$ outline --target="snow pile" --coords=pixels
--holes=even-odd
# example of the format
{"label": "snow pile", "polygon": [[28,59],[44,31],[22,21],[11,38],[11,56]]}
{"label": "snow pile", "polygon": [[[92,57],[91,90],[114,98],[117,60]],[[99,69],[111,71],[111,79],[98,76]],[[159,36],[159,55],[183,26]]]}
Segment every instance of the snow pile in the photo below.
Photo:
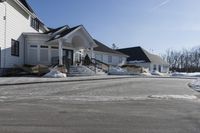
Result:
{"label": "snow pile", "polygon": [[135,97],[123,96],[125,97],[121,96],[123,97],[119,96],[61,96],[63,97],[59,97],[59,100],[79,101],[90,101],[101,102],[116,101],[123,101],[138,100],[145,100],[149,98],[147,97],[141,97],[143,96],[139,97]]}
{"label": "snow pile", "polygon": [[152,75],[161,76],[166,76],[164,74],[157,71],[152,71],[151,73]]}
{"label": "snow pile", "polygon": [[194,95],[159,95],[143,96],[89,96],[85,95],[87,96],[81,95],[83,96],[69,96],[53,97],[49,98],[52,99],[59,99],[61,101],[83,101],[81,102],[90,101],[100,102],[117,101],[123,101],[140,100],[148,100],[152,99],[157,100],[163,100],[161,99],[166,100],[174,99],[187,100],[198,100],[198,97]]}
{"label": "snow pile", "polygon": [[130,73],[128,71],[119,67],[111,67],[110,66],[109,71],[108,73],[111,75],[127,75]]}
{"label": "snow pile", "polygon": [[61,72],[55,69],[53,69],[48,73],[46,74],[42,77],[55,78],[66,78],[67,77],[65,73],[61,73]]}
{"label": "snow pile", "polygon": [[144,72],[140,74],[143,76],[152,76],[152,74],[148,72]]}
{"label": "snow pile", "polygon": [[199,72],[191,73],[177,72],[175,72],[171,74],[171,76],[175,76],[188,77],[200,77],[200,73]]}
{"label": "snow pile", "polygon": [[188,86],[195,90],[200,92],[200,79],[195,79],[197,80],[193,80],[191,83],[187,84],[190,85]]}
{"label": "snow pile", "polygon": [[183,99],[190,100],[194,100],[198,99],[197,96],[191,95],[152,95],[148,97],[150,98],[163,99]]}

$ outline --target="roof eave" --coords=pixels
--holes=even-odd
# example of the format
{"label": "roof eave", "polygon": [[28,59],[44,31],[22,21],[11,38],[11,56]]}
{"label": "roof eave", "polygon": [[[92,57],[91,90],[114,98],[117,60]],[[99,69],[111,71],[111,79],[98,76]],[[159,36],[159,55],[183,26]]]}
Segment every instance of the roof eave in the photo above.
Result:
{"label": "roof eave", "polygon": [[33,13],[28,10],[19,0],[14,0],[15,4],[16,3],[25,11],[30,15],[35,18],[37,18],[37,16]]}

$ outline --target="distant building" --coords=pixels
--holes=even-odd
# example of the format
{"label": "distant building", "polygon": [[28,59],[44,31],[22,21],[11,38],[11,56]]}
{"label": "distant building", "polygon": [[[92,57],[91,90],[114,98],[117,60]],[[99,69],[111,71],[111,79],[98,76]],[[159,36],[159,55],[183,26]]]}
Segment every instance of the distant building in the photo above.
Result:
{"label": "distant building", "polygon": [[150,53],[144,49],[140,47],[133,47],[129,48],[119,49],[117,51],[121,52],[129,56],[127,59],[127,64],[132,64],[143,67],[149,69],[150,73],[152,71],[158,71],[164,73],[170,72],[169,71],[169,64],[160,57],[160,56]]}
{"label": "distant building", "polygon": [[110,48],[104,44],[96,40],[94,40],[97,45],[98,46],[94,48],[94,55],[95,59],[99,60],[105,63],[110,65],[117,66],[125,64],[128,57],[129,56],[125,54],[118,51],[114,50]]}

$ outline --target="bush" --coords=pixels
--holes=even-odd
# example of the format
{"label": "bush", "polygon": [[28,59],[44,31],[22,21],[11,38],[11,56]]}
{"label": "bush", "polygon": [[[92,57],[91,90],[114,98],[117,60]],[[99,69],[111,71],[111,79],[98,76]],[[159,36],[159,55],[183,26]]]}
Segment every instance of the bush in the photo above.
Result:
{"label": "bush", "polygon": [[87,53],[84,59],[83,64],[83,65],[88,66],[92,63]]}

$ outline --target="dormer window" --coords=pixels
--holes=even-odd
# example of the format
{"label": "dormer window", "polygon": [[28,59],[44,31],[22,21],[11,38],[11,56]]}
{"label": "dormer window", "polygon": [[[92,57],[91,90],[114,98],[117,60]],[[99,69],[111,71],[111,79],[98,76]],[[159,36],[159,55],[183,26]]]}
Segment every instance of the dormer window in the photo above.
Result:
{"label": "dormer window", "polygon": [[39,21],[37,19],[31,18],[31,27],[35,29],[37,31],[39,31]]}

